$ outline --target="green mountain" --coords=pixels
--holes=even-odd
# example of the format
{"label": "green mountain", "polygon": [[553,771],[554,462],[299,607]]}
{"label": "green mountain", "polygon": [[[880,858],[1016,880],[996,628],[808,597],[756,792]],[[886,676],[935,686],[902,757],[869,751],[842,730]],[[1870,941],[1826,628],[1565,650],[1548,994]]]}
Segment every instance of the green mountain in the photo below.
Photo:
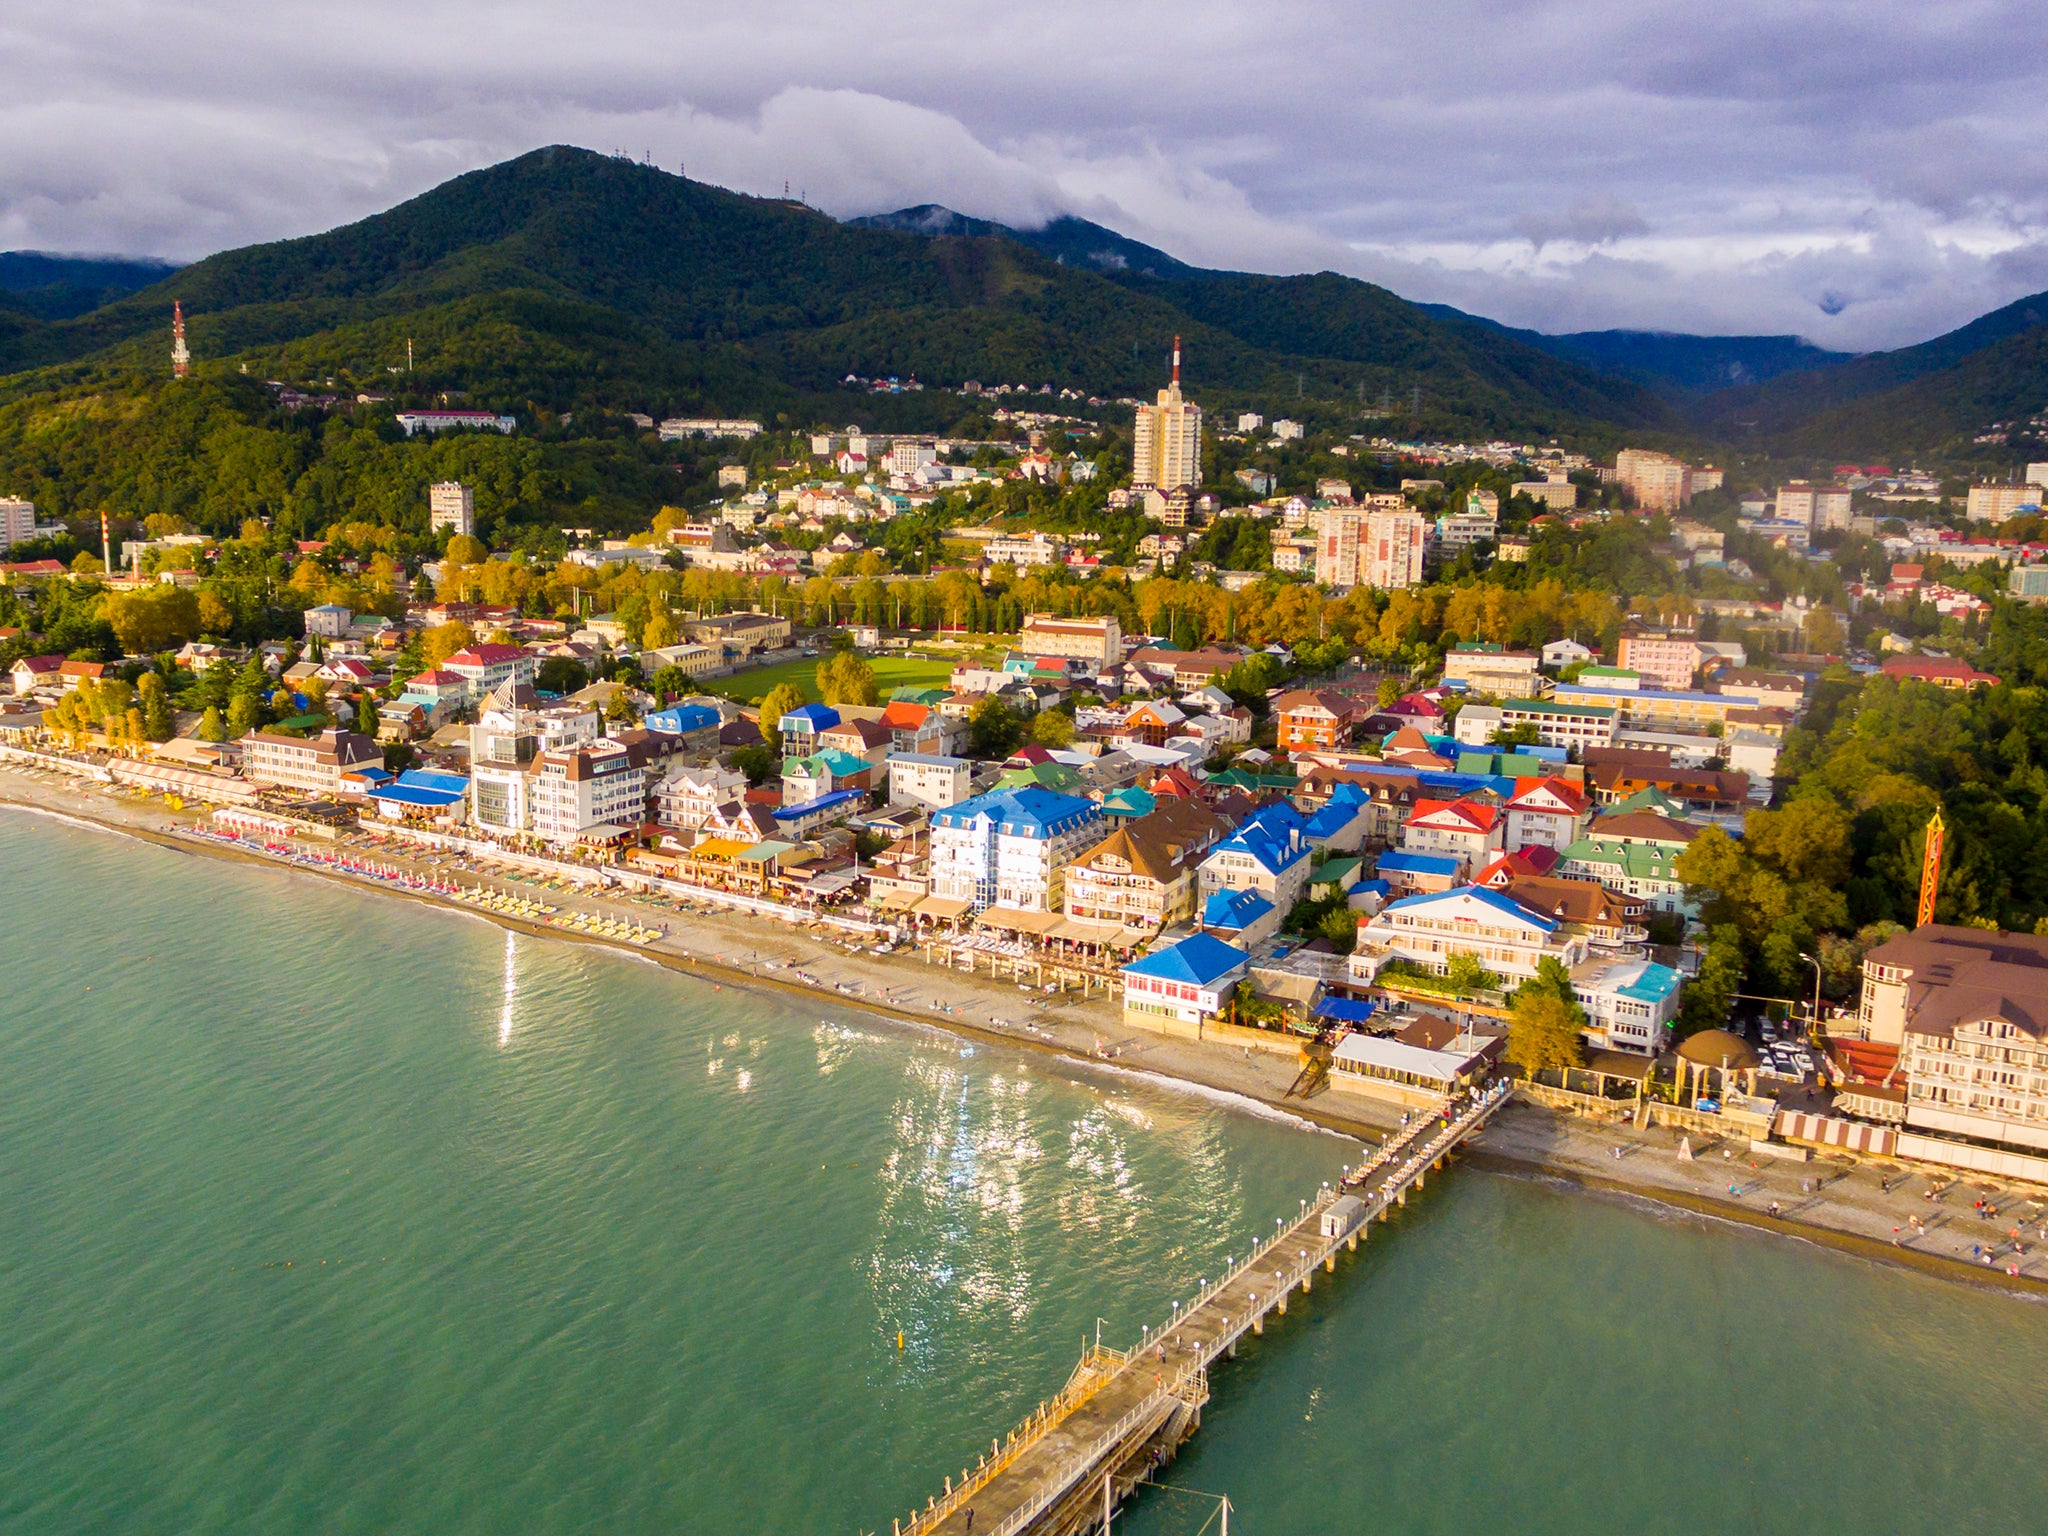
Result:
{"label": "green mountain", "polygon": [[1786,375],[1755,387],[1724,390],[1704,398],[1690,412],[1701,430],[1727,441],[1759,440],[1784,448],[1869,455],[1942,452],[1972,458],[1975,438],[1997,424],[2021,422],[2048,409],[2048,292],[2023,298],[1951,332],[1914,346],[1861,356],[1825,369]]}
{"label": "green mountain", "polygon": [[1441,304],[1419,306],[1439,318],[1464,320],[1501,330],[1551,354],[1678,395],[1755,385],[1788,373],[1812,371],[1852,361],[1856,354],[1827,351],[1798,336],[1707,336],[1661,331],[1617,330],[1548,334],[1509,327]]}
{"label": "green mountain", "polygon": [[66,319],[89,311],[159,281],[176,269],[174,264],[153,259],[57,255],[34,251],[0,252],[0,311],[43,320]]}
{"label": "green mountain", "polygon": [[558,408],[788,410],[849,374],[1056,384],[1112,395],[1156,389],[1173,334],[1184,334],[1191,386],[1237,399],[1282,398],[1338,410],[1381,395],[1422,404],[1422,425],[1450,430],[1549,434],[1585,425],[1635,428],[1666,423],[1670,414],[1649,392],[1472,326],[1442,323],[1383,290],[1334,275],[1280,279],[1221,273],[1190,283],[1171,260],[1129,241],[1116,249],[1127,265],[1079,260],[1106,232],[1073,220],[1048,233],[1052,254],[989,227],[941,220],[942,233],[839,223],[788,201],[742,196],[619,159],[556,146],[456,179],[390,211],[325,234],[222,253],[86,315],[0,334],[0,370],[56,369],[35,384],[95,369],[162,369],[171,299],[183,300],[196,356],[272,376],[343,375],[362,388],[389,377],[412,337],[416,390],[461,389],[477,400]]}
{"label": "green mountain", "polygon": [[1125,273],[1193,281],[1213,274],[1184,263],[1166,253],[1097,224],[1071,216],[1062,216],[1037,229],[1021,229],[991,221],[972,218],[933,203],[884,214],[859,217],[846,221],[856,227],[887,229],[928,236],[1005,238],[1035,250],[1061,263],[1112,275]]}

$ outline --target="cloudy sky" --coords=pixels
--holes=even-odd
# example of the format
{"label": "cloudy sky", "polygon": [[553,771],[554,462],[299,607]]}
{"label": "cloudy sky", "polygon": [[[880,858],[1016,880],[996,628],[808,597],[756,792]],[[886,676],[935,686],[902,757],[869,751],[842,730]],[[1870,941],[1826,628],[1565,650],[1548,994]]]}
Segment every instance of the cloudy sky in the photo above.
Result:
{"label": "cloudy sky", "polygon": [[630,6],[375,0],[313,6],[297,0],[10,0],[0,11],[0,247],[197,257],[233,245],[320,230],[378,210],[452,175],[553,141],[624,150],[744,191],[795,190],[842,216],[929,201],[1022,224],[1073,211],[1198,263],[1279,272],[1333,268],[1519,324],[1555,331],[1609,327],[1796,334],[1857,350],[1917,341],[2048,285],[2048,33],[2039,0],[1489,0],[990,4],[987,0],[645,0]]}

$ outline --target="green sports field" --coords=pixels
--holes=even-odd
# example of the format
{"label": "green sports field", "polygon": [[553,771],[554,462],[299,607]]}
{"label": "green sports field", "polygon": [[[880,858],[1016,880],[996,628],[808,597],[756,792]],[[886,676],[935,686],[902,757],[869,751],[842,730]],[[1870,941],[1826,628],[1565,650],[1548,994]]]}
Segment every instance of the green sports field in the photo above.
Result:
{"label": "green sports field", "polygon": [[[791,682],[813,701],[819,696],[814,675],[822,658],[809,658],[746,670],[706,682],[705,690],[744,703],[759,703],[774,687]],[[908,686],[945,686],[954,665],[952,660],[885,654],[863,655],[874,670],[880,692],[884,700],[896,688]]]}

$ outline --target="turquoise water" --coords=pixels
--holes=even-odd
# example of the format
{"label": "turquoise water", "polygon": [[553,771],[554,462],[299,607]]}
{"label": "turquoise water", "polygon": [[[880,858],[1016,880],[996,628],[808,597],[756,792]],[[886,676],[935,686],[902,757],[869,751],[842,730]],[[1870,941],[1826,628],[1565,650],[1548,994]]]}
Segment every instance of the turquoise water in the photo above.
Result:
{"label": "turquoise water", "polygon": [[[620,955],[506,934],[471,918],[12,814],[0,815],[0,907],[13,954],[0,1014],[0,1533],[846,1532],[882,1528],[1063,1380],[1085,1337],[1127,1338],[1343,1163],[1349,1143],[1161,1089],[819,1006],[718,990]],[[2034,1446],[2048,1390],[2048,1311],[1518,1181],[1460,1173],[1218,1378],[1206,1425],[1170,1480],[1234,1495],[1234,1530],[1828,1532],[2038,1530],[2048,1491]],[[1151,1495],[1119,1529],[1192,1532],[1205,1514],[1192,1497]]]}

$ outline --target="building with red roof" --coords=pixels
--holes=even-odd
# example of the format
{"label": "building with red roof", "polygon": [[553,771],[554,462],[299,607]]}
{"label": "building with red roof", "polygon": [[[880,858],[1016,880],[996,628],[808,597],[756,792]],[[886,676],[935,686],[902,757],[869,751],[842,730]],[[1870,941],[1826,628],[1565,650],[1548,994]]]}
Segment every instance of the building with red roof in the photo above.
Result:
{"label": "building with red roof", "polygon": [[1997,676],[1979,671],[1966,663],[1952,658],[1931,656],[1895,656],[1882,663],[1882,674],[1897,681],[1917,681],[1948,689],[1967,689],[1982,685],[1995,686],[2002,680]]}

